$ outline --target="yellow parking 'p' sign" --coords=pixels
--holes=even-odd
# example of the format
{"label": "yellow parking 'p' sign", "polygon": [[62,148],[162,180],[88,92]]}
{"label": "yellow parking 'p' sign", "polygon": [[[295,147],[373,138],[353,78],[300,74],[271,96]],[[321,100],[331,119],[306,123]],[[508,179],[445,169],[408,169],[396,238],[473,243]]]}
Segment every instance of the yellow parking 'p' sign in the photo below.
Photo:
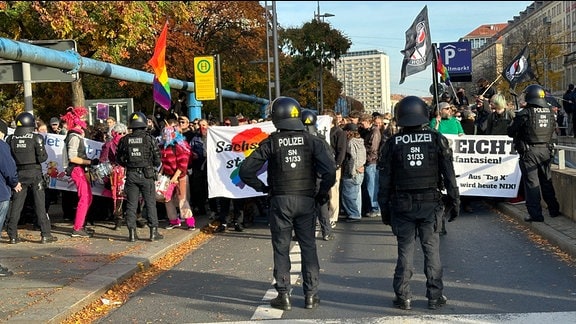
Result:
{"label": "yellow parking 'p' sign", "polygon": [[200,57],[194,57],[194,74],[195,94],[196,100],[202,101],[203,100],[216,100],[215,68],[214,70],[214,56],[204,56]]}

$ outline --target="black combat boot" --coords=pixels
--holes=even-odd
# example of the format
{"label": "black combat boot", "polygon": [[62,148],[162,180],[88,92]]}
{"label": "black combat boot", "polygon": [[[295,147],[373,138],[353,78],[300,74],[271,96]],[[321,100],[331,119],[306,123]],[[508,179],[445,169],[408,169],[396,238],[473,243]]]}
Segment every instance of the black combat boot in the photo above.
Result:
{"label": "black combat boot", "polygon": [[290,294],[286,293],[278,293],[277,297],[271,300],[270,301],[270,305],[274,308],[280,309],[286,311],[290,311],[291,307]]}
{"label": "black combat boot", "polygon": [[135,228],[129,228],[129,239],[128,237],[129,242],[135,242],[138,238],[137,233]]}
{"label": "black combat boot", "polygon": [[158,232],[158,227],[151,227],[150,230],[150,241],[155,241],[160,240],[164,238],[164,236]]}

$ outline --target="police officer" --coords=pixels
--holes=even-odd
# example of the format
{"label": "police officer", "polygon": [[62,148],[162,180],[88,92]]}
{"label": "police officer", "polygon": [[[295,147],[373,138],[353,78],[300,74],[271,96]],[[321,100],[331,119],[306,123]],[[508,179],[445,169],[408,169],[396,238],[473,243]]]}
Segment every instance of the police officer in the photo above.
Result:
{"label": "police officer", "polygon": [[29,189],[31,189],[33,195],[36,215],[41,231],[41,243],[51,243],[57,241],[57,237],[51,235],[51,223],[46,212],[45,205],[45,191],[46,187],[42,172],[42,168],[41,163],[45,162],[48,157],[45,147],[43,136],[34,132],[35,128],[35,117],[29,112],[23,112],[18,115],[16,119],[16,128],[13,135],[8,136],[6,140],[10,147],[12,155],[16,163],[18,172],[18,177],[22,186],[22,190],[13,194],[10,215],[7,222],[7,231],[10,244],[16,244],[20,241],[17,232],[17,227]]}
{"label": "police officer", "polygon": [[[332,228],[330,224],[329,206],[329,202],[325,203],[325,204],[316,206],[316,210],[319,224],[320,224],[322,236],[323,240],[328,241],[334,239],[334,235],[332,232]],[[325,149],[333,153],[333,151],[331,147],[326,140],[325,135],[319,132],[317,128],[317,115],[314,111],[307,109],[302,110],[301,118],[304,125],[306,131],[312,135],[317,136],[322,139],[327,144]],[[316,180],[319,182],[321,179]]]}
{"label": "police officer", "polygon": [[555,127],[555,120],[554,113],[546,102],[544,89],[538,85],[529,85],[524,91],[525,108],[517,113],[507,129],[507,135],[513,138],[514,147],[520,156],[519,161],[525,193],[526,205],[529,216],[523,219],[528,222],[543,222],[543,217],[541,203],[541,197],[546,203],[551,217],[556,217],[560,215],[559,204],[556,198],[551,176],[551,163],[554,156],[553,144],[551,142]]}
{"label": "police officer", "polygon": [[[272,307],[284,310],[291,310],[290,294],[291,288],[290,276],[291,262],[289,253],[293,229],[300,245],[302,256],[302,267],[303,289],[305,296],[305,308],[310,309],[318,307],[320,300],[318,296],[319,266],[315,240],[315,229],[316,219],[314,210],[316,204],[324,205],[328,200],[328,192],[335,182],[335,164],[333,156],[326,148],[326,142],[321,139],[306,132],[301,119],[301,106],[295,99],[287,97],[278,97],[272,102],[271,109],[272,121],[277,130],[260,143],[259,147],[243,161],[240,167],[239,174],[242,181],[257,191],[270,194],[269,218],[274,256],[274,270],[275,286],[278,296],[270,301]],[[258,171],[268,161],[268,186],[258,178]],[[319,176],[320,180],[318,187],[316,180]]]}
{"label": "police officer", "polygon": [[[445,136],[428,127],[428,114],[427,105],[419,97],[407,96],[398,103],[398,125],[402,127],[400,132],[392,136],[384,145],[381,151],[378,165],[379,173],[379,194],[378,199],[381,209],[383,223],[392,227],[392,231],[397,238],[398,257],[393,282],[395,297],[393,305],[402,309],[411,309],[412,292],[409,284],[413,271],[413,260],[416,236],[418,237],[425,257],[424,262],[428,303],[428,309],[434,309],[446,303],[447,299],[443,294],[442,268],[439,247],[439,234],[445,207],[450,209],[449,223],[455,219],[459,212],[459,192],[454,171],[452,151]],[[444,204],[441,192],[442,187],[447,190]]]}
{"label": "police officer", "polygon": [[128,120],[128,128],[133,130],[131,133],[124,136],[119,143],[117,153],[117,161],[121,166],[125,167],[126,173],[125,187],[126,199],[126,221],[129,232],[129,242],[135,242],[137,238],[136,227],[136,212],[140,194],[142,194],[148,218],[148,224],[150,228],[150,240],[153,241],[163,239],[163,235],[158,232],[158,221],[156,205],[155,189],[156,169],[160,166],[161,162],[159,148],[155,139],[146,131],[147,125],[147,117],[141,112],[136,112],[131,114]]}

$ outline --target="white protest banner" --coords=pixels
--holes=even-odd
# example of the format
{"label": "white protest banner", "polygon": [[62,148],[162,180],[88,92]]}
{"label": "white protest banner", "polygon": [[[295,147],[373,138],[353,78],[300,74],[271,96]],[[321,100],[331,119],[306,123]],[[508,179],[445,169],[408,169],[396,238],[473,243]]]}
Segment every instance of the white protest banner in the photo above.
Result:
{"label": "white protest banner", "polygon": [[[238,173],[238,168],[241,162],[255,150],[260,142],[269,136],[268,135],[276,130],[272,122],[268,121],[266,122],[237,126],[212,126],[208,128],[207,143],[207,150],[208,184],[209,198],[217,197],[238,198],[245,198],[258,196],[262,196],[263,194],[244,184],[240,179]],[[331,127],[332,118],[328,116],[322,115],[317,118],[317,130],[329,140],[329,131]],[[265,184],[267,182],[266,164],[258,176]]]}
{"label": "white protest banner", "polygon": [[[62,152],[65,147],[64,141],[65,137],[64,135],[60,135],[48,133],[45,138],[45,146],[48,156],[47,161],[42,164],[44,174],[46,174],[48,179],[48,187],[53,189],[73,191],[76,191],[76,187],[70,177],[66,176],[62,164]],[[104,143],[88,139],[83,139],[86,147],[88,159],[99,158],[103,144]],[[104,188],[103,181],[100,179],[96,179],[91,182],[92,188],[93,195],[111,196],[110,192]]]}
{"label": "white protest banner", "polygon": [[521,178],[521,173],[518,162],[519,157],[513,147],[511,138],[504,135],[445,135],[449,140],[453,150],[454,162],[454,167],[461,196],[476,196],[493,197],[512,198],[517,196]]}

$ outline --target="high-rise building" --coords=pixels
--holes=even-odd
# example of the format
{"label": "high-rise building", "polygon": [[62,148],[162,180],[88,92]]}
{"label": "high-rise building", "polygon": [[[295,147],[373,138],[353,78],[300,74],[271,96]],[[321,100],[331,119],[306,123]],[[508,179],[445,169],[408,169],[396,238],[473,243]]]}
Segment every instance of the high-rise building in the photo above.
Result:
{"label": "high-rise building", "polygon": [[[336,77],[343,85],[343,96],[353,98],[364,105],[364,111],[368,113],[377,112],[381,113],[392,112],[390,88],[390,72],[389,59],[388,55],[383,52],[376,50],[370,50],[366,51],[360,51],[350,52],[342,56],[336,63],[334,69]],[[344,110],[349,112],[349,109]]]}

